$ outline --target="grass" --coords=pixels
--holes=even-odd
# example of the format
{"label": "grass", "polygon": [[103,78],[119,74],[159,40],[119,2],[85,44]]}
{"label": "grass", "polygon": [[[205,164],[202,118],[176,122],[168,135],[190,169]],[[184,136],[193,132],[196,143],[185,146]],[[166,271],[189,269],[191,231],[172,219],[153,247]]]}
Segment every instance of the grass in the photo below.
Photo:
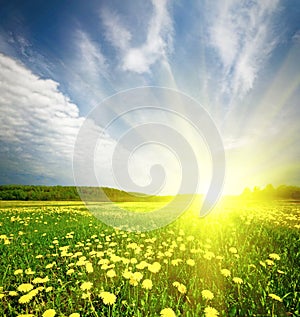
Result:
{"label": "grass", "polygon": [[[88,213],[83,204],[76,202],[22,202],[1,202],[0,221],[0,316],[55,316],[69,316],[77,312],[80,316],[161,316],[222,316],[299,316],[300,254],[299,232],[300,226],[300,205],[293,202],[245,202],[231,199],[220,203],[213,213],[204,218],[198,218],[191,209],[171,225],[151,232],[140,233],[119,231],[105,225]],[[142,210],[146,203],[124,203],[124,208],[132,207],[136,210]]]}

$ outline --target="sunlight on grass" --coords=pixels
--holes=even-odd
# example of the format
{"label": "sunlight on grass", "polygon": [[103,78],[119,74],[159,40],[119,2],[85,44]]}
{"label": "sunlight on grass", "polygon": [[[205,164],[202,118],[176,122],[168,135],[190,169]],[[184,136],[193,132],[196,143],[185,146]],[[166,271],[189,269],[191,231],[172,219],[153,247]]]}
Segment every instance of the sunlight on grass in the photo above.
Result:
{"label": "sunlight on grass", "polygon": [[[120,231],[106,226],[94,217],[78,202],[12,203],[1,202],[0,223],[0,249],[1,255],[0,274],[0,316],[7,316],[200,316],[279,316],[299,314],[299,268],[300,256],[299,247],[300,207],[298,203],[284,202],[259,202],[234,199],[223,199],[212,213],[203,219],[198,217],[197,202],[176,221],[164,228],[144,233]],[[153,208],[153,203],[120,203],[126,208],[144,211]]]}

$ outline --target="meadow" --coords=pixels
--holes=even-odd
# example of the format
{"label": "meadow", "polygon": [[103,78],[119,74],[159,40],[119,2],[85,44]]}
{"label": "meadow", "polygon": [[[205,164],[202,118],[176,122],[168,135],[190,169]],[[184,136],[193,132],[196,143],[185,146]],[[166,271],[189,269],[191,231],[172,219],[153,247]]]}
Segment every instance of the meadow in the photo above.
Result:
{"label": "meadow", "polygon": [[[98,316],[172,317],[177,316],[196,317],[235,316],[300,316],[300,240],[300,204],[292,201],[246,201],[235,199],[228,199],[221,202],[211,214],[201,219],[192,209],[167,227],[149,232],[126,232],[108,227],[90,214],[81,202],[0,202],[0,316],[40,316],[44,317],[63,316],[73,317]],[[123,203],[139,210],[146,208],[148,203]]]}

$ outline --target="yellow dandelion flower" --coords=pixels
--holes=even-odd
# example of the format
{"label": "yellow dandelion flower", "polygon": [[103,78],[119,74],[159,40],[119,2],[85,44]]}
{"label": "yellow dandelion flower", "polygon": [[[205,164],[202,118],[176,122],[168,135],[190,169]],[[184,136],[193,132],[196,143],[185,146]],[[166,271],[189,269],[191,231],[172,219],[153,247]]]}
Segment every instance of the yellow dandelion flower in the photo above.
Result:
{"label": "yellow dandelion flower", "polygon": [[65,273],[68,275],[70,275],[74,273],[75,272],[74,269],[70,269]]}
{"label": "yellow dandelion flower", "polygon": [[176,287],[180,293],[184,294],[184,292],[185,294],[187,290],[185,285],[176,281],[171,284]]}
{"label": "yellow dandelion flower", "polygon": [[17,291],[24,292],[28,292],[32,290],[33,289],[33,285],[29,283],[25,283],[20,285],[19,285],[17,289],[19,290]]}
{"label": "yellow dandelion flower", "polygon": [[187,290],[185,285],[184,284],[180,284],[177,288],[180,293],[185,294]]}
{"label": "yellow dandelion flower", "polygon": [[92,288],[93,284],[92,282],[83,282],[80,287],[82,291],[83,289],[83,291],[90,290]]}
{"label": "yellow dandelion flower", "polygon": [[66,245],[68,246],[65,246],[59,247],[59,250],[63,252],[68,250],[70,246]]}
{"label": "yellow dandelion flower", "polygon": [[50,286],[46,288],[45,291],[46,292],[48,293],[49,292],[53,290],[53,288],[54,287]]}
{"label": "yellow dandelion flower", "polygon": [[261,266],[266,267],[266,263],[262,261],[259,262]]}
{"label": "yellow dandelion flower", "polygon": [[27,303],[29,303],[33,297],[29,294],[24,294],[26,295],[22,295],[19,299],[18,302],[22,304]]}
{"label": "yellow dandelion flower", "polygon": [[8,295],[9,294],[11,296],[16,296],[19,294],[15,291],[9,291]]}
{"label": "yellow dandelion flower", "polygon": [[166,251],[165,254],[166,257],[170,257],[174,254],[170,251]]}
{"label": "yellow dandelion flower", "polygon": [[14,275],[16,275],[23,274],[23,270],[22,269],[18,269],[14,271]]}
{"label": "yellow dandelion flower", "polygon": [[149,290],[152,289],[153,285],[152,281],[149,279],[145,279],[142,283],[142,288]]}
{"label": "yellow dandelion flower", "polygon": [[148,270],[153,273],[156,273],[160,271],[161,267],[161,266],[159,262],[155,262],[152,264],[148,265]]}
{"label": "yellow dandelion flower", "polygon": [[102,264],[104,265],[101,265],[101,269],[103,270],[107,270],[109,267],[110,266],[106,264]]}
{"label": "yellow dandelion flower", "polygon": [[111,278],[116,277],[116,273],[114,269],[109,269],[111,270],[108,270],[106,275]]}
{"label": "yellow dandelion flower", "polygon": [[48,276],[44,277],[43,282],[43,283],[47,283],[49,281],[49,277]]}
{"label": "yellow dandelion flower", "polygon": [[230,247],[229,250],[230,253],[235,254],[237,253],[237,249],[234,247]]}
{"label": "yellow dandelion flower", "polygon": [[174,259],[172,260],[171,261],[171,265],[176,266],[178,266],[181,261],[182,263],[182,260],[180,259]]}
{"label": "yellow dandelion flower", "polygon": [[160,315],[163,317],[176,317],[176,315],[174,311],[170,308],[165,308],[161,310]]}
{"label": "yellow dandelion flower", "polygon": [[133,250],[137,248],[138,247],[137,243],[129,243],[127,246],[127,248],[133,249]]}
{"label": "yellow dandelion flower", "polygon": [[82,256],[77,260],[85,262],[86,260],[86,256],[84,255]]}
{"label": "yellow dandelion flower", "polygon": [[86,257],[84,256],[80,258],[79,259],[76,263],[77,266],[84,266],[86,263]]}
{"label": "yellow dandelion flower", "polygon": [[186,247],[185,244],[181,243],[179,249],[181,251],[186,251]]}
{"label": "yellow dandelion flower", "polygon": [[5,296],[5,294],[1,293],[0,294],[0,299],[4,298]]}
{"label": "yellow dandelion flower", "polygon": [[87,273],[91,273],[95,270],[93,270],[93,266],[91,262],[86,262],[86,269]]}
{"label": "yellow dandelion flower", "polygon": [[104,291],[99,294],[99,297],[104,301],[102,302],[106,305],[113,305],[116,301],[116,295],[113,294],[109,292]]}
{"label": "yellow dandelion flower", "polygon": [[45,268],[48,269],[54,268],[52,267],[56,264],[55,263],[54,261],[53,263],[47,264]]}
{"label": "yellow dandelion flower", "polygon": [[195,261],[193,259],[189,259],[186,261],[187,265],[191,266],[195,266]]}
{"label": "yellow dandelion flower", "polygon": [[49,280],[48,276],[47,276],[44,278],[36,277],[38,278],[33,279],[32,283],[35,284],[42,284],[48,282]]}
{"label": "yellow dandelion flower", "polygon": [[214,297],[213,293],[209,290],[203,290],[201,293],[203,298],[207,300],[212,300]]}
{"label": "yellow dandelion flower", "polygon": [[194,240],[194,236],[191,236],[191,235],[187,237],[187,241],[193,241]]}
{"label": "yellow dandelion flower", "polygon": [[128,271],[130,270],[125,269],[122,275],[125,279],[130,279],[132,275],[132,272]]}
{"label": "yellow dandelion flower", "polygon": [[268,259],[265,261],[268,266],[271,266],[275,264],[273,260]]}
{"label": "yellow dandelion flower", "polygon": [[31,268],[29,268],[25,270],[25,274],[30,275],[31,275],[35,274],[34,270],[33,272]]}
{"label": "yellow dandelion flower", "polygon": [[205,317],[215,317],[219,316],[219,312],[214,308],[209,306],[204,309],[205,315]]}
{"label": "yellow dandelion flower", "polygon": [[285,274],[285,272],[281,270],[277,270],[278,273],[281,274]]}
{"label": "yellow dandelion flower", "polygon": [[107,259],[100,259],[98,262],[98,264],[107,264],[107,265],[111,262]]}
{"label": "yellow dandelion flower", "polygon": [[73,313],[68,316],[70,317],[80,317],[80,314],[78,313]]}
{"label": "yellow dandelion flower", "polygon": [[121,257],[114,254],[113,255],[112,254],[110,258],[111,262],[117,263],[115,262],[120,262],[121,261]]}
{"label": "yellow dandelion flower", "polygon": [[133,276],[134,279],[138,282],[140,282],[143,277],[143,274],[139,272],[134,272],[132,276]]}
{"label": "yellow dandelion flower", "polygon": [[234,277],[233,280],[234,283],[238,284],[242,284],[243,282],[243,280],[242,279],[238,277]]}
{"label": "yellow dandelion flower", "polygon": [[87,293],[83,293],[81,297],[83,299],[89,299],[91,295],[91,293],[89,292],[85,292]]}
{"label": "yellow dandelion flower", "polygon": [[269,298],[270,297],[275,300],[281,302],[283,301],[282,298],[281,298],[278,296],[274,294],[269,294]]}
{"label": "yellow dandelion flower", "polygon": [[138,284],[138,282],[133,276],[132,274],[129,280],[129,284],[133,286],[137,286]]}
{"label": "yellow dandelion flower", "polygon": [[17,317],[35,317],[35,315],[33,314],[21,314],[17,315]]}
{"label": "yellow dandelion flower", "polygon": [[38,294],[39,292],[39,290],[38,289],[34,289],[30,291],[27,295],[31,296],[32,298]]}
{"label": "yellow dandelion flower", "polygon": [[231,274],[231,272],[227,269],[221,269],[221,274],[226,277],[229,277]]}
{"label": "yellow dandelion flower", "polygon": [[136,265],[137,270],[138,269],[141,269],[142,270],[148,266],[148,263],[145,261],[141,261],[140,263]]}
{"label": "yellow dandelion flower", "polygon": [[273,260],[280,260],[280,256],[279,255],[275,253],[271,253],[270,255],[269,253],[269,258]]}
{"label": "yellow dandelion flower", "polygon": [[54,317],[56,315],[56,311],[53,309],[49,309],[47,310],[43,313],[42,317]]}

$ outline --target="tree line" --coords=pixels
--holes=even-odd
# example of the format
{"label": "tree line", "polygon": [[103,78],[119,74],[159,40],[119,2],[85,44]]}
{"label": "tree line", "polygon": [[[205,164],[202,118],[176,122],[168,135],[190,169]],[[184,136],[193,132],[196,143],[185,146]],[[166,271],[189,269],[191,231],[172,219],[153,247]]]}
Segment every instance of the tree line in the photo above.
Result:
{"label": "tree line", "polygon": [[300,187],[296,186],[293,186],[281,185],[276,188],[271,184],[269,184],[263,188],[256,186],[251,191],[249,188],[245,188],[242,194],[243,199],[244,198],[253,199],[285,199],[300,200]]}
{"label": "tree line", "polygon": [[161,197],[152,196],[136,193],[130,193],[117,189],[105,187],[93,187],[59,186],[24,185],[23,185],[0,185],[0,200],[12,200],[35,201],[80,201],[82,195],[86,201],[115,201],[119,202],[126,201],[164,201],[171,198],[167,196]]}

